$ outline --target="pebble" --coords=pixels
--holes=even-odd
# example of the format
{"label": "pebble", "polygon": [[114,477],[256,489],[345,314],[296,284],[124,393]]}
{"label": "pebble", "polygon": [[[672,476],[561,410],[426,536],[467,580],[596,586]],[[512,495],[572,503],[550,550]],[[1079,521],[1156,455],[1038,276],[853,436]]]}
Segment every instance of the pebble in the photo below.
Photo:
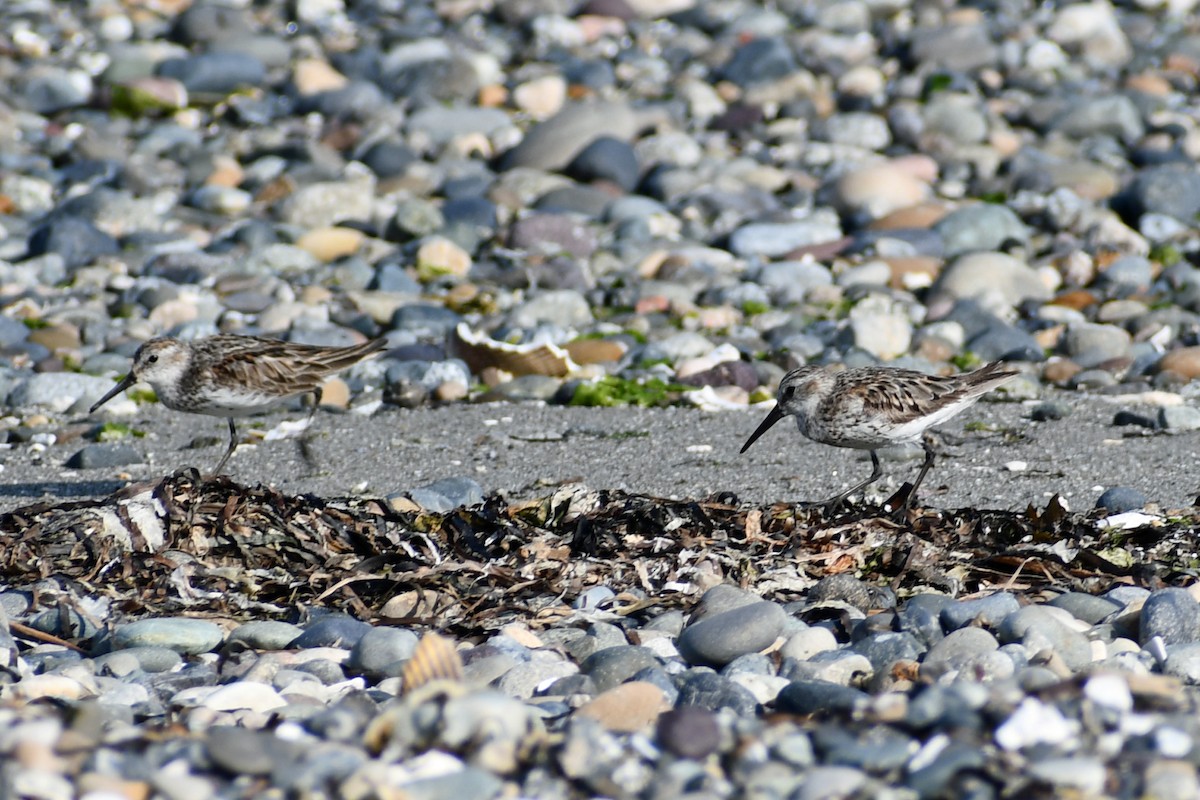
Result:
{"label": "pebble", "polygon": [[[150,16],[127,4],[26,3],[10,28],[0,124],[0,271],[8,304],[0,320],[0,382],[14,459],[49,450],[45,463],[148,480],[162,473],[140,424],[146,398],[117,397],[99,418],[136,420],[146,441],[82,443],[68,422],[110,389],[146,337],[237,330],[325,344],[388,335],[392,353],[344,376],[336,405],[364,414],[375,404],[569,402],[583,376],[693,384],[735,408],[772,392],[784,369],[804,363],[900,363],[947,373],[965,355],[1038,364],[1005,392],[1042,425],[1068,417],[1071,392],[1180,392],[1200,374],[1197,330],[1200,181],[1188,83],[1200,49],[1181,27],[1192,0],[979,10],[856,3],[711,6],[687,0],[591,0],[585,4],[416,2],[381,10],[340,0],[157,4]],[[57,700],[0,707],[0,753],[21,796],[217,797],[235,794],[440,797],[539,796],[984,796],[1002,784],[1053,794],[1195,795],[1190,729],[1160,710],[1178,697],[1151,682],[1196,679],[1196,602],[1182,589],[1095,586],[1046,598],[938,584],[950,596],[897,597],[842,573],[807,588],[793,608],[723,585],[656,618],[614,615],[611,600],[640,587],[567,581],[558,616],[540,618],[535,641],[494,632],[459,643],[469,683],[440,695],[395,697],[420,630],[375,626],[323,609],[230,609],[230,622],[161,615],[47,581],[5,614],[94,648],[85,658],[52,646],[0,641],[4,698]],[[456,360],[446,342],[460,323],[500,343],[573,347],[580,375],[514,375]],[[487,512],[479,473],[382,487],[390,504],[437,514]],[[1175,434],[1200,429],[1200,412],[1189,403],[1117,415],[1116,422]],[[1145,488],[1105,486],[1096,506],[1111,517],[1161,502]],[[140,731],[168,717],[193,746]],[[182,564],[167,591],[210,591]],[[1092,683],[1128,670],[1124,693]]]}

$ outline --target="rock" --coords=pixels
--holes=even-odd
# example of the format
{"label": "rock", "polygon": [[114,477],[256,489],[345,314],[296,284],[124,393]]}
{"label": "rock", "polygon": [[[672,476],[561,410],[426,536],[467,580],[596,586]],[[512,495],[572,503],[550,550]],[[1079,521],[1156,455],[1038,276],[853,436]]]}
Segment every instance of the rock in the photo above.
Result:
{"label": "rock", "polygon": [[130,445],[121,443],[100,443],[87,445],[73,454],[63,465],[71,469],[99,469],[144,463],[142,456],[135,448]]}
{"label": "rock", "polygon": [[1157,420],[1157,426],[1163,429],[1175,431],[1188,431],[1200,429],[1200,409],[1190,406],[1166,406],[1159,409]]}
{"label": "rock", "polygon": [[587,102],[568,105],[555,115],[532,128],[518,145],[503,155],[499,167],[505,171],[521,167],[531,167],[547,170],[557,170],[567,166],[589,143],[602,136],[609,136],[621,140],[631,139],[641,125],[640,116],[624,102]]}
{"label": "rock", "polygon": [[113,635],[113,649],[141,647],[162,647],[178,653],[190,655],[209,652],[221,644],[225,639],[224,631],[217,625],[206,620],[177,617],[162,617],[141,620],[118,626]]}
{"label": "rock", "polygon": [[1103,492],[1097,500],[1095,507],[1104,509],[1114,514],[1141,509],[1147,504],[1147,498],[1139,491],[1126,487],[1112,487]]}
{"label": "rock", "polygon": [[444,513],[462,507],[474,505],[482,502],[484,494],[482,488],[478,482],[465,477],[443,479],[409,491],[408,496],[424,509],[437,513]]}
{"label": "rock", "polygon": [[990,308],[1011,308],[1025,300],[1044,301],[1050,299],[1050,292],[1042,282],[1036,271],[1015,258],[1001,253],[989,252],[975,252],[959,257],[945,268],[931,287],[928,304],[931,309],[940,306],[949,307],[954,301],[966,298],[977,299]]}
{"label": "rock", "polygon": [[390,676],[398,674],[400,663],[411,658],[418,642],[418,636],[408,629],[379,626],[373,627],[357,640],[352,647],[346,664],[349,669],[371,676]]}
{"label": "rock", "polygon": [[666,750],[679,757],[701,760],[717,750],[721,742],[721,731],[715,714],[707,709],[691,706],[684,706],[664,713],[658,717],[656,728],[656,738]]}
{"label": "rock", "polygon": [[370,625],[343,614],[335,613],[321,616],[306,627],[304,631],[290,643],[289,649],[303,649],[328,647],[350,649],[364,636],[374,628]]}
{"label": "rock", "polygon": [[28,239],[28,256],[33,257],[54,253],[61,257],[66,268],[72,270],[91,264],[98,258],[115,254],[120,251],[116,240],[87,220],[79,217],[64,215],[50,220],[34,230]]}
{"label": "rock", "polygon": [[977,622],[989,627],[994,627],[1010,614],[1018,610],[1019,605],[1015,596],[1007,592],[998,592],[991,595],[970,600],[956,602],[943,608],[940,614],[941,623],[948,630],[956,630],[972,622]]}
{"label": "rock", "polygon": [[579,669],[593,679],[599,691],[604,692],[623,683],[643,668],[659,665],[659,661],[652,651],[643,647],[625,645],[606,648],[593,653],[580,663]]}
{"label": "rock", "polygon": [[608,730],[620,733],[633,733],[646,730],[653,724],[660,714],[669,709],[663,690],[647,682],[633,681],[609,689],[579,708],[576,714],[595,719]]}
{"label": "rock", "polygon": [[824,210],[817,210],[803,219],[787,222],[755,222],[743,226],[730,235],[729,246],[734,255],[744,258],[758,256],[764,258],[777,258],[802,247],[834,241],[843,235],[837,215]]}
{"label": "rock", "polygon": [[713,712],[728,708],[740,717],[753,717],[757,710],[757,701],[749,691],[730,679],[705,671],[692,670],[684,677],[679,687],[679,694],[676,704],[677,708],[690,707],[698,707]]}
{"label": "rock", "polygon": [[1194,643],[1200,641],[1200,606],[1190,593],[1183,589],[1170,587],[1153,591],[1146,600],[1140,613],[1139,643],[1144,645],[1155,637],[1160,637],[1166,645]]}
{"label": "rock", "polygon": [[780,634],[787,616],[778,605],[768,602],[758,602],[708,617],[685,628],[677,643],[680,653],[689,663],[719,667],[746,653],[753,653],[770,646]]}
{"label": "rock", "polygon": [[821,713],[848,713],[864,706],[870,696],[857,689],[826,681],[814,680],[798,680],[791,683],[780,692],[776,699],[776,709],[781,712],[802,715]]}

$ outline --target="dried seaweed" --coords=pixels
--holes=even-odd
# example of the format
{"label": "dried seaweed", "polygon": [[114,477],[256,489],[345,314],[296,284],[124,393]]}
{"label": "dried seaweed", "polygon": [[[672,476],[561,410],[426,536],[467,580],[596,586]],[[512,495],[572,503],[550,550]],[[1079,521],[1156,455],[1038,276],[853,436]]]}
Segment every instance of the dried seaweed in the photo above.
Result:
{"label": "dried seaweed", "polygon": [[425,625],[467,636],[493,630],[517,619],[537,628],[573,615],[569,601],[593,584],[606,584],[619,592],[606,613],[637,613],[648,606],[684,605],[715,582],[735,582],[781,602],[799,598],[821,576],[845,571],[904,592],[932,588],[959,594],[997,589],[1100,591],[1116,582],[1167,583],[1193,574],[1195,520],[1182,517],[1129,530],[1105,528],[1094,515],[1069,514],[1053,501],[1043,511],[915,510],[898,518],[875,507],[852,507],[835,514],[786,506],[747,507],[726,493],[706,500],[668,500],[567,484],[547,496],[511,503],[494,496],[477,506],[442,514],[398,511],[366,498],[323,499],[179,473],[93,501],[36,504],[0,516],[0,576],[9,587],[36,587],[40,596],[107,597],[120,615],[175,614],[236,618],[293,617],[312,605],[338,607],[366,620]]}

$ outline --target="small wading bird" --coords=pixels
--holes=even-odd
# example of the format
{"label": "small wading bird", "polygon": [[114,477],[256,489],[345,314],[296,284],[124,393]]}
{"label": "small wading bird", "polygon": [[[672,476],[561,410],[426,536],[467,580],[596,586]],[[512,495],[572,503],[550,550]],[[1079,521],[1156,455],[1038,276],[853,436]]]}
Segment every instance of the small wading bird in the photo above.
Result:
{"label": "small wading bird", "polygon": [[869,450],[873,468],[868,479],[829,499],[806,505],[834,507],[883,476],[876,449],[896,444],[921,441],[926,457],[903,505],[908,508],[935,459],[933,447],[922,438],[925,431],[948,420],[975,403],[984,394],[1019,374],[1001,362],[993,362],[973,372],[945,377],[898,368],[866,367],[838,371],[826,366],[807,365],[789,372],[780,383],[776,405],[740,449],[742,453],[783,417],[793,415],[801,434],[814,441],[833,446]]}
{"label": "small wading bird", "polygon": [[315,397],[309,420],[320,403],[323,382],[329,377],[386,348],[387,342],[382,338],[347,347],[336,347],[296,344],[275,339],[240,335],[218,335],[195,340],[182,340],[166,337],[148,340],[135,352],[129,373],[90,408],[92,413],[114,397],[140,381],[150,383],[163,405],[173,410],[228,418],[230,445],[213,471],[214,476],[219,473],[237,446],[235,418],[259,412],[297,395],[312,393]]}

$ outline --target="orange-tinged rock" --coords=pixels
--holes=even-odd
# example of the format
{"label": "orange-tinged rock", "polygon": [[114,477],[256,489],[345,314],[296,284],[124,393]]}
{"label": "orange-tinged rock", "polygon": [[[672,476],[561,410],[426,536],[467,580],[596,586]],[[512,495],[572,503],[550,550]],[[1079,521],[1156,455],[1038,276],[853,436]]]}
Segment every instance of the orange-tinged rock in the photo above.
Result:
{"label": "orange-tinged rock", "polygon": [[936,203],[923,203],[894,211],[871,222],[868,227],[872,230],[889,230],[913,228],[918,229],[926,229],[931,227],[948,214],[950,209],[943,205]]}
{"label": "orange-tinged rock", "polygon": [[350,390],[345,381],[338,377],[332,377],[326,381],[322,387],[321,402],[322,406],[344,409],[349,405],[350,395]]}
{"label": "orange-tinged rock", "polygon": [[1191,346],[1173,350],[1165,354],[1158,364],[1159,371],[1170,371],[1192,379],[1200,377],[1200,346]]}
{"label": "orange-tinged rock", "polygon": [[356,253],[363,242],[366,235],[362,232],[351,228],[332,226],[310,230],[299,237],[295,245],[308,252],[323,262],[328,262]]}
{"label": "orange-tinged rock", "polygon": [[1097,303],[1098,299],[1092,292],[1082,289],[1070,290],[1055,297],[1049,304],[1062,306],[1078,310],[1082,310]]}
{"label": "orange-tinged rock", "polygon": [[244,171],[237,160],[227,155],[219,154],[213,157],[213,170],[204,181],[208,185],[236,188],[241,184],[245,177]]}
{"label": "orange-tinged rock", "polygon": [[577,714],[597,720],[607,730],[620,733],[632,733],[647,730],[657,719],[659,715],[670,708],[663,691],[658,687],[645,681],[631,681],[604,692],[578,709]]}
{"label": "orange-tinged rock", "polygon": [[583,339],[570,342],[564,346],[574,362],[581,365],[603,363],[617,361],[625,354],[626,348],[622,343],[610,340],[591,340]]}
{"label": "orange-tinged rock", "polygon": [[292,79],[300,96],[308,96],[322,92],[341,89],[348,83],[348,79],[328,63],[320,59],[311,58],[301,60],[297,62],[293,71]]}
{"label": "orange-tinged rock", "polygon": [[1064,384],[1081,371],[1082,367],[1066,359],[1048,363],[1043,370],[1043,379],[1049,382],[1060,385]]}
{"label": "orange-tinged rock", "polygon": [[888,265],[891,271],[890,285],[894,288],[901,289],[911,289],[920,288],[930,285],[939,272],[944,263],[942,259],[930,256],[905,257],[885,258],[881,260]]}

